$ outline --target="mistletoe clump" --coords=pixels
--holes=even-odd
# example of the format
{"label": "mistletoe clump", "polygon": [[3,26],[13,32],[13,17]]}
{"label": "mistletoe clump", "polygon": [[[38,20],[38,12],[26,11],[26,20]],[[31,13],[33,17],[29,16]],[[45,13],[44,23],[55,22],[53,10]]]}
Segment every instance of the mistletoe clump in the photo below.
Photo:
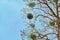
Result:
{"label": "mistletoe clump", "polygon": [[34,16],[30,13],[28,13],[27,16],[28,19],[32,19],[33,17]]}
{"label": "mistletoe clump", "polygon": [[48,23],[52,26],[56,25],[55,24],[55,21],[51,21]]}
{"label": "mistletoe clump", "polygon": [[31,2],[27,5],[32,8],[35,7],[35,2]]}
{"label": "mistletoe clump", "polygon": [[34,23],[30,23],[32,24],[28,24],[33,28],[35,28],[35,24]]}
{"label": "mistletoe clump", "polygon": [[31,39],[35,40],[36,39],[36,35],[32,34],[30,36]]}

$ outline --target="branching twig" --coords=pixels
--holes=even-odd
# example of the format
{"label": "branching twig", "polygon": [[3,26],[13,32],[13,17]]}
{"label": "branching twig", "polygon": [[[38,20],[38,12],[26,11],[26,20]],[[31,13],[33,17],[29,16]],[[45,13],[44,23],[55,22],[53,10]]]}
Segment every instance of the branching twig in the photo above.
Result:
{"label": "branching twig", "polygon": [[43,14],[39,14],[37,17],[41,16],[45,18],[47,18],[51,20],[54,20],[50,18],[50,17],[42,15]]}
{"label": "branching twig", "polygon": [[54,12],[50,6],[49,6],[47,2],[42,2],[39,0],[37,0],[38,2],[46,5],[52,13],[56,18],[59,18]]}

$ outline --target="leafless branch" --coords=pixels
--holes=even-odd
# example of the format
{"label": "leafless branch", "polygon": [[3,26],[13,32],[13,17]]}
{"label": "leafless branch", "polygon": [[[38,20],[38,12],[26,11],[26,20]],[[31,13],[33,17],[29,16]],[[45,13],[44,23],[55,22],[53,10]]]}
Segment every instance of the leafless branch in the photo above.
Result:
{"label": "leafless branch", "polygon": [[47,2],[42,2],[39,0],[38,1],[38,2],[46,5],[52,13],[56,18],[59,18],[54,12],[50,6],[49,6]]}
{"label": "leafless branch", "polygon": [[50,18],[50,17],[42,15],[43,14],[39,14],[37,17],[41,16],[45,18],[47,18],[51,20],[54,20]]}
{"label": "leafless branch", "polygon": [[58,35],[55,33],[49,33],[45,35],[42,35],[44,36],[40,38],[43,38],[50,34],[54,34]]}

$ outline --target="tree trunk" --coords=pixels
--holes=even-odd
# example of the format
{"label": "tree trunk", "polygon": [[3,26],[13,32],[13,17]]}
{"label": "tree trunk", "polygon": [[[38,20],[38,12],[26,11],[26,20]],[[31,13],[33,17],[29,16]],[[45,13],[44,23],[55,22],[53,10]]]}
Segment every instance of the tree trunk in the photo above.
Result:
{"label": "tree trunk", "polygon": [[58,34],[57,37],[58,35],[58,40],[60,40],[60,22],[58,22]]}

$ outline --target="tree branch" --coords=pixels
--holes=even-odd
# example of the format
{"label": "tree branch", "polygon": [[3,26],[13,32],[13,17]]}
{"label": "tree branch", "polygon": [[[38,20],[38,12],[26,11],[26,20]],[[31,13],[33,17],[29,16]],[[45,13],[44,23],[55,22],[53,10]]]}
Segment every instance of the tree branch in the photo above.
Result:
{"label": "tree branch", "polygon": [[54,12],[51,8],[47,3],[48,2],[42,2],[39,0],[38,1],[38,2],[46,5],[55,17],[59,19],[59,18]]}
{"label": "tree branch", "polygon": [[43,14],[39,14],[37,17],[41,16],[45,18],[47,18],[51,20],[54,20],[50,18],[50,17],[42,15]]}
{"label": "tree branch", "polygon": [[52,14],[48,13],[44,10],[39,8],[32,8],[34,9],[38,9],[42,11],[50,16],[54,17]]}
{"label": "tree branch", "polygon": [[42,35],[44,36],[40,38],[43,38],[50,34],[54,34],[58,35],[55,33],[49,33],[45,35]]}
{"label": "tree branch", "polygon": [[47,6],[56,18],[59,18],[57,16],[50,7],[46,2],[46,4]]}

